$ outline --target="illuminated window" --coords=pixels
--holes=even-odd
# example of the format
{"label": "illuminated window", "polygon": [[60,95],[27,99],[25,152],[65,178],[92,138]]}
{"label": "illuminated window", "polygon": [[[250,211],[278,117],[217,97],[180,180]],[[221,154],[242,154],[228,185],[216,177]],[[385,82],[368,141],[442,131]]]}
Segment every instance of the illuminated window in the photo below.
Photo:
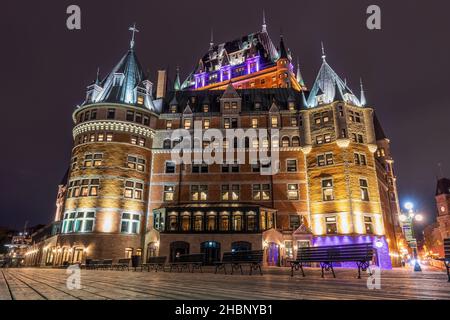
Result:
{"label": "illuminated window", "polygon": [[240,194],[240,186],[238,185],[232,185],[230,190],[230,186],[228,185],[222,185],[222,200],[224,201],[228,201],[230,200],[235,201],[239,200]]}
{"label": "illuminated window", "polygon": [[234,101],[231,103],[231,108],[233,109],[237,109],[238,105],[238,103]]}
{"label": "illuminated window", "polygon": [[62,233],[71,233],[73,232],[77,233],[84,232],[92,232],[94,227],[95,217],[95,212],[72,212],[70,213],[65,213],[64,218],[62,224],[62,230],[61,228]]}
{"label": "illuminated window", "polygon": [[89,139],[90,142],[95,142],[95,134],[90,134]]}
{"label": "illuminated window", "polygon": [[164,201],[169,202],[174,200],[174,196],[175,188],[174,186],[164,186],[164,193],[163,197]]}
{"label": "illuminated window", "polygon": [[256,118],[252,118],[252,128],[258,128],[258,119]]}
{"label": "illuminated window", "polygon": [[322,115],[322,119],[323,123],[325,123],[329,122],[329,117],[328,112],[323,112]]}
{"label": "illuminated window", "polygon": [[290,120],[290,125],[295,127],[298,126],[298,122],[297,117],[291,117]]}
{"label": "illuminated window", "polygon": [[204,119],[203,122],[203,129],[209,129],[210,127],[210,120],[208,119]]}
{"label": "illuminated window", "polygon": [[220,215],[220,222],[219,227],[220,225],[220,231],[228,231],[229,229],[230,224],[229,223],[229,212],[222,212]]}
{"label": "illuminated window", "polygon": [[271,191],[270,184],[255,184],[252,186],[252,190],[253,200],[263,200],[265,201],[270,200],[271,196]]}
{"label": "illuminated window", "polygon": [[278,117],[274,116],[272,117],[271,118],[271,127],[274,128],[278,127]]}
{"label": "illuminated window", "polygon": [[145,171],[145,165],[146,161],[143,158],[135,156],[128,156],[127,159],[127,166],[128,168],[137,170],[143,172]]}
{"label": "illuminated window", "polygon": [[330,134],[326,134],[325,133],[324,138],[325,143],[330,143],[331,141],[331,135]]}
{"label": "illuminated window", "polygon": [[143,138],[139,138],[139,146],[144,147],[145,145],[145,139]]}
{"label": "illuminated window", "polygon": [[318,135],[317,137],[316,135],[316,144],[321,145],[319,144],[323,144],[323,137],[322,135]]}
{"label": "illuminated window", "polygon": [[323,180],[322,181],[322,195],[323,201],[330,201],[334,200],[333,179],[325,179]]}
{"label": "illuminated window", "polygon": [[132,144],[136,145],[138,140],[138,137],[134,136],[132,136],[131,139],[131,144]]}
{"label": "illuminated window", "polygon": [[336,217],[327,217],[325,218],[326,226],[326,233],[329,234],[337,234],[337,221]]}
{"label": "illuminated window", "polygon": [[191,127],[191,119],[185,119],[184,122],[184,129],[189,130]]}
{"label": "illuminated window", "polygon": [[224,102],[224,108],[225,110],[229,110],[230,108],[230,103],[228,102]]}
{"label": "illuminated window", "polygon": [[81,179],[83,180],[78,180],[70,181],[68,189],[68,198],[74,197],[78,197],[83,196],[83,197],[92,196],[97,196],[100,182],[99,184],[99,179]]}
{"label": "illuminated window", "polygon": [[224,118],[224,127],[225,129],[229,129],[231,127],[231,123],[230,118]]}
{"label": "illuminated window", "polygon": [[126,181],[125,184],[125,192],[124,194],[125,198],[131,199],[142,200],[143,190],[143,183],[131,181]]}
{"label": "illuminated window", "polygon": [[318,166],[332,165],[334,164],[333,155],[332,153],[325,153],[327,154],[322,154],[317,156],[317,162]]}
{"label": "illuminated window", "polygon": [[288,109],[291,111],[295,110],[295,102],[289,102],[288,105]]}
{"label": "illuminated window", "polygon": [[242,212],[238,211],[234,212],[233,213],[233,217],[232,215],[233,221],[233,230],[238,232],[243,230],[243,216]]}
{"label": "illuminated window", "polygon": [[194,231],[200,232],[198,231],[203,231],[203,213],[201,212],[197,212],[199,213],[195,213],[194,218]]}
{"label": "illuminated window", "polygon": [[369,194],[368,187],[368,183],[366,179],[359,179],[360,183],[361,200],[364,201],[369,201]]}
{"label": "illuminated window", "polygon": [[140,219],[140,214],[122,213],[121,228],[121,233],[137,234],[139,233]]}
{"label": "illuminated window", "polygon": [[287,187],[287,196],[289,200],[298,200],[299,198],[299,190],[298,184],[288,184]]}
{"label": "illuminated window", "polygon": [[209,106],[210,105],[207,104],[203,105],[203,111],[204,113],[208,113],[209,111]]}
{"label": "illuminated window", "polygon": [[316,125],[321,124],[322,118],[321,120],[321,116],[318,112],[317,114],[314,114],[314,122]]}
{"label": "illuminated window", "polygon": [[209,212],[207,215],[207,230],[210,231],[216,230],[216,213],[213,212]]}
{"label": "illuminated window", "polygon": [[172,128],[172,120],[167,120],[166,123],[166,130],[171,130]]}
{"label": "illuminated window", "polygon": [[142,96],[138,96],[137,102],[140,106],[141,105],[144,103],[144,97]]}
{"label": "illuminated window", "polygon": [[256,213],[252,211],[248,211],[246,215],[247,223],[247,231],[253,232],[251,231],[256,231]]}
{"label": "illuminated window", "polygon": [[106,136],[106,141],[108,142],[112,142],[113,140],[113,134],[111,133],[107,133]]}
{"label": "illuminated window", "polygon": [[100,153],[96,153],[94,154],[86,154],[85,156],[84,163],[84,167],[89,167],[100,166],[102,165],[102,161],[103,155]]}
{"label": "illuminated window", "polygon": [[206,201],[208,196],[208,186],[206,185],[192,185],[191,188],[191,200],[194,201]]}
{"label": "illuminated window", "polygon": [[103,133],[99,133],[97,139],[98,142],[103,142],[104,140],[104,134]]}
{"label": "illuminated window", "polygon": [[170,108],[171,113],[176,113],[177,111],[177,105],[171,105]]}
{"label": "illuminated window", "polygon": [[283,137],[281,142],[282,147],[289,147],[290,143],[289,137]]}
{"label": "illuminated window", "polygon": [[365,215],[364,220],[366,234],[374,234],[373,227],[372,217],[366,216]]}

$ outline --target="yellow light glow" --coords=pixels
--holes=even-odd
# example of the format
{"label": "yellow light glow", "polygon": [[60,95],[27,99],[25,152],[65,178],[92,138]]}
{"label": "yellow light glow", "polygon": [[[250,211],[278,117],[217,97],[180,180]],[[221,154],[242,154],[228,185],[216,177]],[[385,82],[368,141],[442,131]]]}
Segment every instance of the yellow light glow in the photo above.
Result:
{"label": "yellow light glow", "polygon": [[359,212],[354,212],[354,225],[355,233],[360,234],[364,234],[364,228],[362,214]]}
{"label": "yellow light glow", "polygon": [[313,218],[313,223],[312,228],[315,236],[316,235],[323,235],[324,233],[325,228],[324,227],[324,220],[321,215],[316,214]]}
{"label": "yellow light glow", "polygon": [[105,217],[103,223],[103,232],[110,232],[112,231],[113,221],[112,221],[113,219],[111,215],[109,215]]}
{"label": "yellow light glow", "polygon": [[340,225],[341,233],[344,234],[350,234],[351,232],[351,227],[350,214],[346,212],[344,212],[340,214]]}

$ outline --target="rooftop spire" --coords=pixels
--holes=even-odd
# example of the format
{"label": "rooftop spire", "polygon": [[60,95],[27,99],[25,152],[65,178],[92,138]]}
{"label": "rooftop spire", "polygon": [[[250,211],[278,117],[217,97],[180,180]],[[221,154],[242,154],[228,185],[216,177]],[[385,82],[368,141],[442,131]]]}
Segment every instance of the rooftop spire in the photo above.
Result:
{"label": "rooftop spire", "polygon": [[136,23],[134,23],[133,26],[129,27],[129,31],[132,31],[132,37],[130,43],[130,49],[133,49],[135,44],[135,33],[140,31],[136,28]]}
{"label": "rooftop spire", "polygon": [[305,86],[303,78],[301,74],[300,67],[299,59],[297,56],[297,68],[296,79],[297,81],[302,87]]}
{"label": "rooftop spire", "polygon": [[360,78],[360,85],[361,91],[360,102],[361,106],[365,106],[366,105],[366,101],[364,89],[363,84],[362,78]]}
{"label": "rooftop spire", "polygon": [[323,42],[321,42],[322,57],[322,58],[325,62],[326,56]]}
{"label": "rooftop spire", "polygon": [[214,46],[214,37],[213,28],[211,28],[210,42],[210,46],[209,48],[211,51]]}
{"label": "rooftop spire", "polygon": [[100,82],[100,69],[98,66],[97,71],[95,83],[96,84],[98,85]]}
{"label": "rooftop spire", "polygon": [[284,35],[280,34],[280,47],[279,56],[281,60],[281,58],[288,59],[289,59],[288,54],[286,48],[284,44],[283,36]]}
{"label": "rooftop spire", "polygon": [[263,21],[262,28],[262,32],[267,32],[267,27],[265,14],[265,10],[263,8]]}
{"label": "rooftop spire", "polygon": [[179,91],[181,88],[180,74],[180,70],[179,66],[177,66],[176,71],[176,77],[174,85],[174,89],[175,91]]}

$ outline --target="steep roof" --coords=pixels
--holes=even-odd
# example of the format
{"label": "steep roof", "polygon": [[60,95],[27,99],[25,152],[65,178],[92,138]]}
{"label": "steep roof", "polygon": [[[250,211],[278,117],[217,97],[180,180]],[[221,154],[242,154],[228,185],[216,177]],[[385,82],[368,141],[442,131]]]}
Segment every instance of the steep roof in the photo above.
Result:
{"label": "steep roof", "polygon": [[[306,108],[303,102],[303,93],[291,88],[272,88],[270,89],[253,89],[235,90],[241,100],[242,105],[241,110],[244,112],[268,112],[274,102],[281,111],[285,110],[289,110],[288,102],[293,101],[299,110]],[[163,102],[162,113],[171,113],[170,106],[174,100],[178,102],[177,107],[177,112],[182,113],[188,103],[193,112],[203,112],[203,106],[205,99],[209,99],[209,112],[220,112],[220,99],[224,96],[225,90],[215,90],[191,91],[185,90],[183,91],[173,91],[169,92]],[[255,111],[255,102],[262,104],[259,109]]]}
{"label": "steep roof", "polygon": [[436,192],[436,196],[444,194],[449,195],[450,195],[450,179],[446,178],[442,178],[438,180],[437,185]]}
{"label": "steep roof", "polygon": [[323,54],[323,61],[314,84],[308,97],[308,107],[314,107],[318,105],[317,96],[321,95],[325,95],[324,100],[325,103],[330,103],[339,100],[343,100],[357,106],[362,106],[359,100],[356,96],[343,80],[336,73],[327,62]]}
{"label": "steep roof", "polygon": [[382,140],[387,138],[379,120],[376,113],[374,113],[374,127],[376,139],[377,141]]}

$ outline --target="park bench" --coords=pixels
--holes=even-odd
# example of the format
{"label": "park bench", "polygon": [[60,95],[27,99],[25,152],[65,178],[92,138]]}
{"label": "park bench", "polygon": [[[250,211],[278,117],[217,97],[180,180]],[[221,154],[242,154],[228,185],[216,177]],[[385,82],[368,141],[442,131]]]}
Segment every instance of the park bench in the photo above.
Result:
{"label": "park bench", "polygon": [[143,269],[147,269],[148,273],[151,270],[155,270],[156,273],[160,268],[160,270],[165,271],[165,269],[164,268],[167,257],[165,256],[158,256],[156,257],[149,257],[147,262],[142,264],[141,267],[141,272]]}
{"label": "park bench", "polygon": [[222,261],[218,262],[215,262],[215,274],[219,270],[223,269],[226,275],[226,265],[231,265],[231,274],[233,274],[235,270],[240,270],[241,274],[243,274],[242,265],[249,265],[249,274],[252,275],[253,270],[259,270],[260,274],[262,275],[261,265],[263,261],[263,250],[255,250],[251,251],[246,251],[226,252],[223,254]]}
{"label": "park bench", "polygon": [[87,270],[92,269],[96,269],[98,264],[102,263],[101,262],[101,260],[86,259],[86,263],[81,265],[81,268],[83,268]]}
{"label": "park bench", "polygon": [[185,254],[177,257],[176,257],[174,261],[169,263],[170,271],[171,272],[173,268],[175,268],[176,267],[179,272],[182,272],[184,268],[191,272],[194,272],[194,269],[199,269],[202,273],[202,266],[204,259],[204,254]]}
{"label": "park bench", "polygon": [[303,277],[305,276],[303,268],[304,264],[319,263],[321,268],[321,277],[324,278],[324,271],[331,271],[335,279],[336,277],[333,266],[333,263],[346,262],[355,262],[358,268],[358,279],[361,279],[361,270],[366,271],[369,267],[374,255],[374,251],[372,243],[367,243],[363,244],[358,244],[335,246],[311,247],[299,248],[298,250],[296,259],[289,261],[291,268],[291,276],[293,276],[295,271],[301,270]]}
{"label": "park bench", "polygon": [[112,269],[112,264],[113,260],[111,259],[102,259],[104,260],[100,260],[100,261],[97,265],[97,269],[101,269],[105,270],[108,269]]}
{"label": "park bench", "polygon": [[443,261],[446,268],[448,278],[448,282],[450,282],[450,238],[446,239],[444,239],[444,250],[445,256],[444,258],[440,258],[437,260]]}
{"label": "park bench", "polygon": [[126,268],[129,272],[129,267],[131,259],[129,258],[122,258],[124,259],[119,259],[118,262],[112,265],[112,269],[115,269],[124,271]]}

